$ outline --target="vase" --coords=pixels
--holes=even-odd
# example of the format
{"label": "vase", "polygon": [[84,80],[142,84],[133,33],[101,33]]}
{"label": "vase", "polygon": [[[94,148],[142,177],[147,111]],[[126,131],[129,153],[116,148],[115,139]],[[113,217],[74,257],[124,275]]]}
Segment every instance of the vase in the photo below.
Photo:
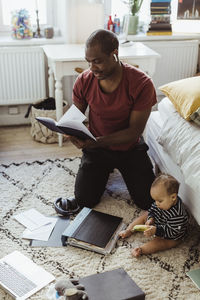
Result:
{"label": "vase", "polygon": [[136,16],[130,15],[129,14],[128,21],[128,35],[136,35],[138,30],[139,16],[135,15]]}

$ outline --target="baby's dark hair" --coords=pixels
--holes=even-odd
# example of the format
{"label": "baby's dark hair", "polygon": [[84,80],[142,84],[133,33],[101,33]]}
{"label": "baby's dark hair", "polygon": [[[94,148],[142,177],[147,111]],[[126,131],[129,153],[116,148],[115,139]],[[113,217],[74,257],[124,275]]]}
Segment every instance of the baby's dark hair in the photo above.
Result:
{"label": "baby's dark hair", "polygon": [[108,55],[113,51],[119,47],[119,42],[117,37],[116,34],[108,30],[100,29],[95,31],[94,31],[89,37],[86,42],[86,48],[91,47],[98,45],[101,47],[102,52]]}
{"label": "baby's dark hair", "polygon": [[159,174],[155,179],[152,184],[152,187],[157,185],[158,184],[162,183],[166,189],[168,195],[170,195],[174,193],[178,194],[179,187],[180,183],[172,176],[171,175],[162,173],[163,174]]}

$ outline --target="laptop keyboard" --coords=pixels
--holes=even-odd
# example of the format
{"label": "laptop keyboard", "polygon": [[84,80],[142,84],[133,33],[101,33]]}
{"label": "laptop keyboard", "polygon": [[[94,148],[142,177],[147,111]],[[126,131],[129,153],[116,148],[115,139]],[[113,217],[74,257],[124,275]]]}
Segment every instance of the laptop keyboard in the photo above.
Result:
{"label": "laptop keyboard", "polygon": [[25,277],[24,275],[17,271],[17,270],[7,263],[3,262],[1,262],[0,265],[0,283],[2,283],[12,291],[12,293],[13,293],[19,297],[21,297],[23,296],[32,290],[36,287],[36,284]]}

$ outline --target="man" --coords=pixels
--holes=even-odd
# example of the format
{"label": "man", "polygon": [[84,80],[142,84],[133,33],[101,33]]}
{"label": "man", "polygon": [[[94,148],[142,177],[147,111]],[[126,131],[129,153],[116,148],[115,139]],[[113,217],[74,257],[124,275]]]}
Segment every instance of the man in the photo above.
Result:
{"label": "man", "polygon": [[141,137],[151,111],[151,107],[156,103],[156,93],[151,79],[140,70],[132,66],[120,62],[118,56],[118,49],[119,43],[115,34],[106,30],[97,30],[91,34],[86,43],[85,52],[85,58],[89,65],[89,69],[80,74],[74,85],[73,92],[73,103],[84,113],[89,105],[89,128],[92,133],[97,139],[97,141],[89,140],[83,141],[73,137],[70,138],[71,142],[83,151],[83,155],[75,183],[75,199],[72,200],[73,206],[75,202],[81,207],[94,207],[100,200],[105,188],[110,173],[116,168],[120,171],[126,184],[134,203],[143,209],[147,209],[151,206],[152,200],[150,196],[150,188],[155,176],[152,170],[152,165],[147,154],[148,147]]}

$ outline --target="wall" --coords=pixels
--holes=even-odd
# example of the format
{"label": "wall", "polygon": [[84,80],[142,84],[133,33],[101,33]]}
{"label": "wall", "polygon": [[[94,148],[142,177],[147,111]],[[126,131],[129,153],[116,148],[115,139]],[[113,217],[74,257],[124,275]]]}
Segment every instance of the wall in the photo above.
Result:
{"label": "wall", "polygon": [[66,13],[67,11],[66,17],[64,23],[60,24],[63,29],[63,24],[66,26],[66,43],[84,43],[90,34],[97,29],[104,28],[104,6],[102,1],[75,0],[74,0],[68,0],[66,6]]}

